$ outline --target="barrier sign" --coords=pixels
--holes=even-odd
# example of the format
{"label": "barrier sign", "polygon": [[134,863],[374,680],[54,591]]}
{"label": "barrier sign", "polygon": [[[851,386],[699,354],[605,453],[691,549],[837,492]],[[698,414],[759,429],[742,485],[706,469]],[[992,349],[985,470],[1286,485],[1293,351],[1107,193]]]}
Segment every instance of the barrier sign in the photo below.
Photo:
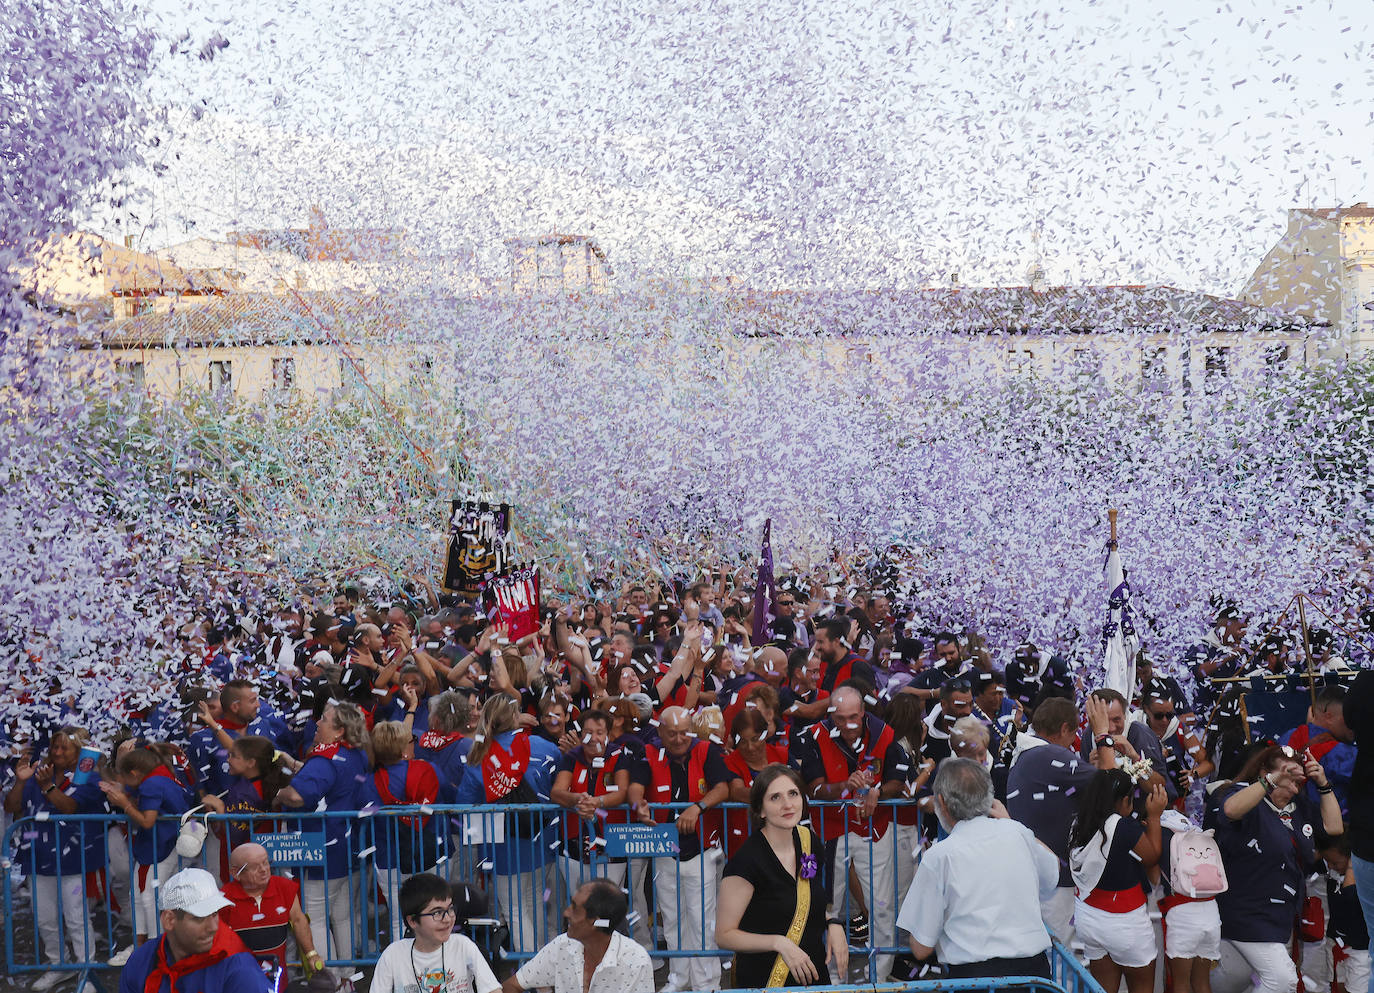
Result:
{"label": "barrier sign", "polygon": [[625,857],[664,856],[676,856],[679,852],[679,831],[674,823],[660,825],[632,824],[613,824],[604,826],[606,837],[605,856],[611,858]]}
{"label": "barrier sign", "polygon": [[253,840],[265,848],[274,868],[295,865],[322,864],[326,861],[326,846],[324,832],[303,833],[291,833],[255,835]]}

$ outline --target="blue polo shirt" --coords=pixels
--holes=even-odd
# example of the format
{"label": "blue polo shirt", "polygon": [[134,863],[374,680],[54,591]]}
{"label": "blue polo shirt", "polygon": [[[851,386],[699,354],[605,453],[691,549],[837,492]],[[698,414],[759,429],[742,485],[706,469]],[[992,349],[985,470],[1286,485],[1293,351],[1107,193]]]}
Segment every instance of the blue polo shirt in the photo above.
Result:
{"label": "blue polo shirt", "polygon": [[[292,779],[291,785],[303,800],[302,811],[312,811],[318,809],[321,799],[328,811],[358,811],[362,806],[364,785],[370,781],[371,775],[366,754],[359,750],[341,746],[333,757],[310,756]],[[326,840],[326,863],[323,873],[319,866],[306,866],[303,871],[307,878],[338,878],[348,875],[354,848],[351,818],[305,818],[289,826],[307,832],[323,832]]]}
{"label": "blue polo shirt", "polygon": [[134,859],[139,865],[156,865],[172,854],[180,828],[179,819],[191,807],[185,787],[172,777],[150,775],[139,785],[134,803],[140,811],[158,811],[158,820],[148,829],[133,828],[132,833],[132,851]]}
{"label": "blue polo shirt", "polygon": [[[31,828],[21,833],[18,863],[24,871],[47,876],[75,876],[104,867],[106,855],[103,824],[93,821],[64,822],[60,820],[36,820]],[[69,784],[61,791],[77,801],[77,814],[97,814],[106,812],[103,795],[96,781],[82,785]],[[60,815],[34,777],[24,784],[22,792],[22,816],[33,816],[44,813]]]}

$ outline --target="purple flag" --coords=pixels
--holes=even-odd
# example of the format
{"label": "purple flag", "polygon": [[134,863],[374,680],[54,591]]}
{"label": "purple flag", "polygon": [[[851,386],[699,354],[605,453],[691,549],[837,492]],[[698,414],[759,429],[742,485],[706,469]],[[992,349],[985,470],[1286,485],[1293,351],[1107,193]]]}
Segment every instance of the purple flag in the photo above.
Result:
{"label": "purple flag", "polygon": [[771,518],[766,520],[763,532],[762,547],[753,604],[753,622],[752,643],[757,647],[772,640],[772,624],[775,616],[773,606],[776,595],[771,544]]}

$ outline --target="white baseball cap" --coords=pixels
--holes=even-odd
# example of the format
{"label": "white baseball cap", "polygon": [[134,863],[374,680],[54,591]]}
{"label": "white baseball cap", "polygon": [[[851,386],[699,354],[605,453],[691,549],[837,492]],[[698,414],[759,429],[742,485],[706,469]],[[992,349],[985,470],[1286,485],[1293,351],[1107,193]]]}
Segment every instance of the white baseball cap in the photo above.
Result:
{"label": "white baseball cap", "polygon": [[187,868],[173,875],[160,887],[159,898],[161,910],[180,910],[195,917],[208,917],[224,908],[232,906],[232,902],[223,896],[213,876],[207,870],[196,868]]}

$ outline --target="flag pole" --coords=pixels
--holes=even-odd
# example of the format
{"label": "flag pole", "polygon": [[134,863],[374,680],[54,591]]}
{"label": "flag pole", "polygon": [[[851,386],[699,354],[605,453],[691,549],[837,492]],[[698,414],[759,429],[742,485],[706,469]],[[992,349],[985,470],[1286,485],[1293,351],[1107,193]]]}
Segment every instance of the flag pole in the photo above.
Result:
{"label": "flag pole", "polygon": [[1306,596],[1301,591],[1296,598],[1298,603],[1300,624],[1307,673],[1307,677],[1310,699],[1310,703],[1315,707],[1316,700],[1315,677],[1310,647],[1308,627],[1305,617],[1305,604]]}
{"label": "flag pole", "polygon": [[1110,536],[1109,540],[1112,545],[1115,545],[1117,541],[1117,527],[1118,511],[1115,507],[1108,509],[1108,517],[1110,529]]}

